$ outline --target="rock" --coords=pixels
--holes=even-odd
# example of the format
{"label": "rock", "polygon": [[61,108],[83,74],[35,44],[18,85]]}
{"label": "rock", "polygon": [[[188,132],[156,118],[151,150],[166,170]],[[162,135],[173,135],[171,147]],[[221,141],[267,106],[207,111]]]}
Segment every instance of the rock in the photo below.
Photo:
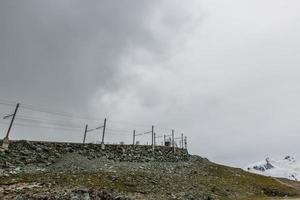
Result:
{"label": "rock", "polygon": [[[177,150],[178,155],[174,155],[172,148],[164,147],[157,147],[153,153],[151,146],[115,145],[107,145],[103,151],[99,145],[95,144],[87,144],[83,146],[82,144],[66,143],[37,142],[21,141],[12,141],[9,150],[0,153],[0,167],[4,172],[16,168],[21,170],[13,170],[16,172],[25,170],[26,171],[28,167],[32,166],[38,168],[44,168],[51,165],[67,155],[67,153],[72,152],[75,154],[79,154],[91,161],[101,158],[101,159],[126,162],[139,162],[143,163],[152,162],[173,162],[186,161],[190,159],[187,151],[179,149]],[[71,168],[75,170],[82,170],[86,167],[75,164]]]}

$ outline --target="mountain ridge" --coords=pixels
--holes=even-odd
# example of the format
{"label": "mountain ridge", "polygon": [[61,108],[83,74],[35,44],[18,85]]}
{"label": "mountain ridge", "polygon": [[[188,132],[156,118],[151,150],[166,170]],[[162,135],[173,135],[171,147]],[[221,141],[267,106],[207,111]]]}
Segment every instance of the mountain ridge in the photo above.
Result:
{"label": "mountain ridge", "polygon": [[262,175],[267,176],[282,178],[286,178],[290,180],[299,181],[300,179],[300,162],[295,159],[294,157],[288,155],[281,159],[276,159],[266,158],[265,160],[254,163],[249,165],[244,168],[244,170],[249,172]]}

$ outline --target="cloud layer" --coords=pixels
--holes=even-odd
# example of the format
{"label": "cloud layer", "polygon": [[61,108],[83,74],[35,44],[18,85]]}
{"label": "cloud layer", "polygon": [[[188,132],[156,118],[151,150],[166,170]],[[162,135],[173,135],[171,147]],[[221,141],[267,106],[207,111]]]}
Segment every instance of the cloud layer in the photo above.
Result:
{"label": "cloud layer", "polygon": [[[140,124],[155,124],[162,127],[173,128],[179,133],[184,132],[189,136],[190,151],[222,163],[240,166],[267,156],[282,156],[287,153],[300,157],[297,150],[298,133],[300,129],[298,121],[300,113],[299,58],[299,38],[300,30],[298,9],[300,5],[299,1],[241,1],[233,0],[224,2],[216,1],[191,1],[187,4],[181,1],[87,1],[40,2],[31,0],[26,2],[20,1],[4,1],[0,3],[0,83],[1,97],[40,105],[55,109],[114,119]],[[128,124],[127,128],[134,128],[134,124]],[[163,133],[169,129],[161,129]]]}

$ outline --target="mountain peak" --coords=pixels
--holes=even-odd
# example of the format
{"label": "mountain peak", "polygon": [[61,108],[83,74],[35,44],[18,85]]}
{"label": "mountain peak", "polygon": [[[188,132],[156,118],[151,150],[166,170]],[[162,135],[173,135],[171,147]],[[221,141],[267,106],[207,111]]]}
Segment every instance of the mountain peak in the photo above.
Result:
{"label": "mountain peak", "polygon": [[267,158],[263,161],[257,162],[246,167],[245,166],[245,170],[249,172],[263,175],[268,176],[285,178],[293,180],[300,180],[300,162],[297,162],[295,158],[291,156],[287,155],[282,159],[276,160],[268,158]]}

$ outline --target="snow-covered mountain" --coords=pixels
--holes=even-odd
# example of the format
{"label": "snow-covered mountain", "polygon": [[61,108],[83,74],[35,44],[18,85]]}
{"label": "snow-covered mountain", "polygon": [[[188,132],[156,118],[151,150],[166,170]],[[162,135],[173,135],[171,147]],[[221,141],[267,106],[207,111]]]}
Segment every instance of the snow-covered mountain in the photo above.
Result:
{"label": "snow-covered mountain", "polygon": [[296,161],[294,157],[288,156],[287,156],[283,159],[277,160],[273,160],[269,158],[267,158],[263,161],[252,164],[244,168],[246,171],[263,175],[268,176],[285,178],[293,180],[299,180],[300,182],[300,162]]}

